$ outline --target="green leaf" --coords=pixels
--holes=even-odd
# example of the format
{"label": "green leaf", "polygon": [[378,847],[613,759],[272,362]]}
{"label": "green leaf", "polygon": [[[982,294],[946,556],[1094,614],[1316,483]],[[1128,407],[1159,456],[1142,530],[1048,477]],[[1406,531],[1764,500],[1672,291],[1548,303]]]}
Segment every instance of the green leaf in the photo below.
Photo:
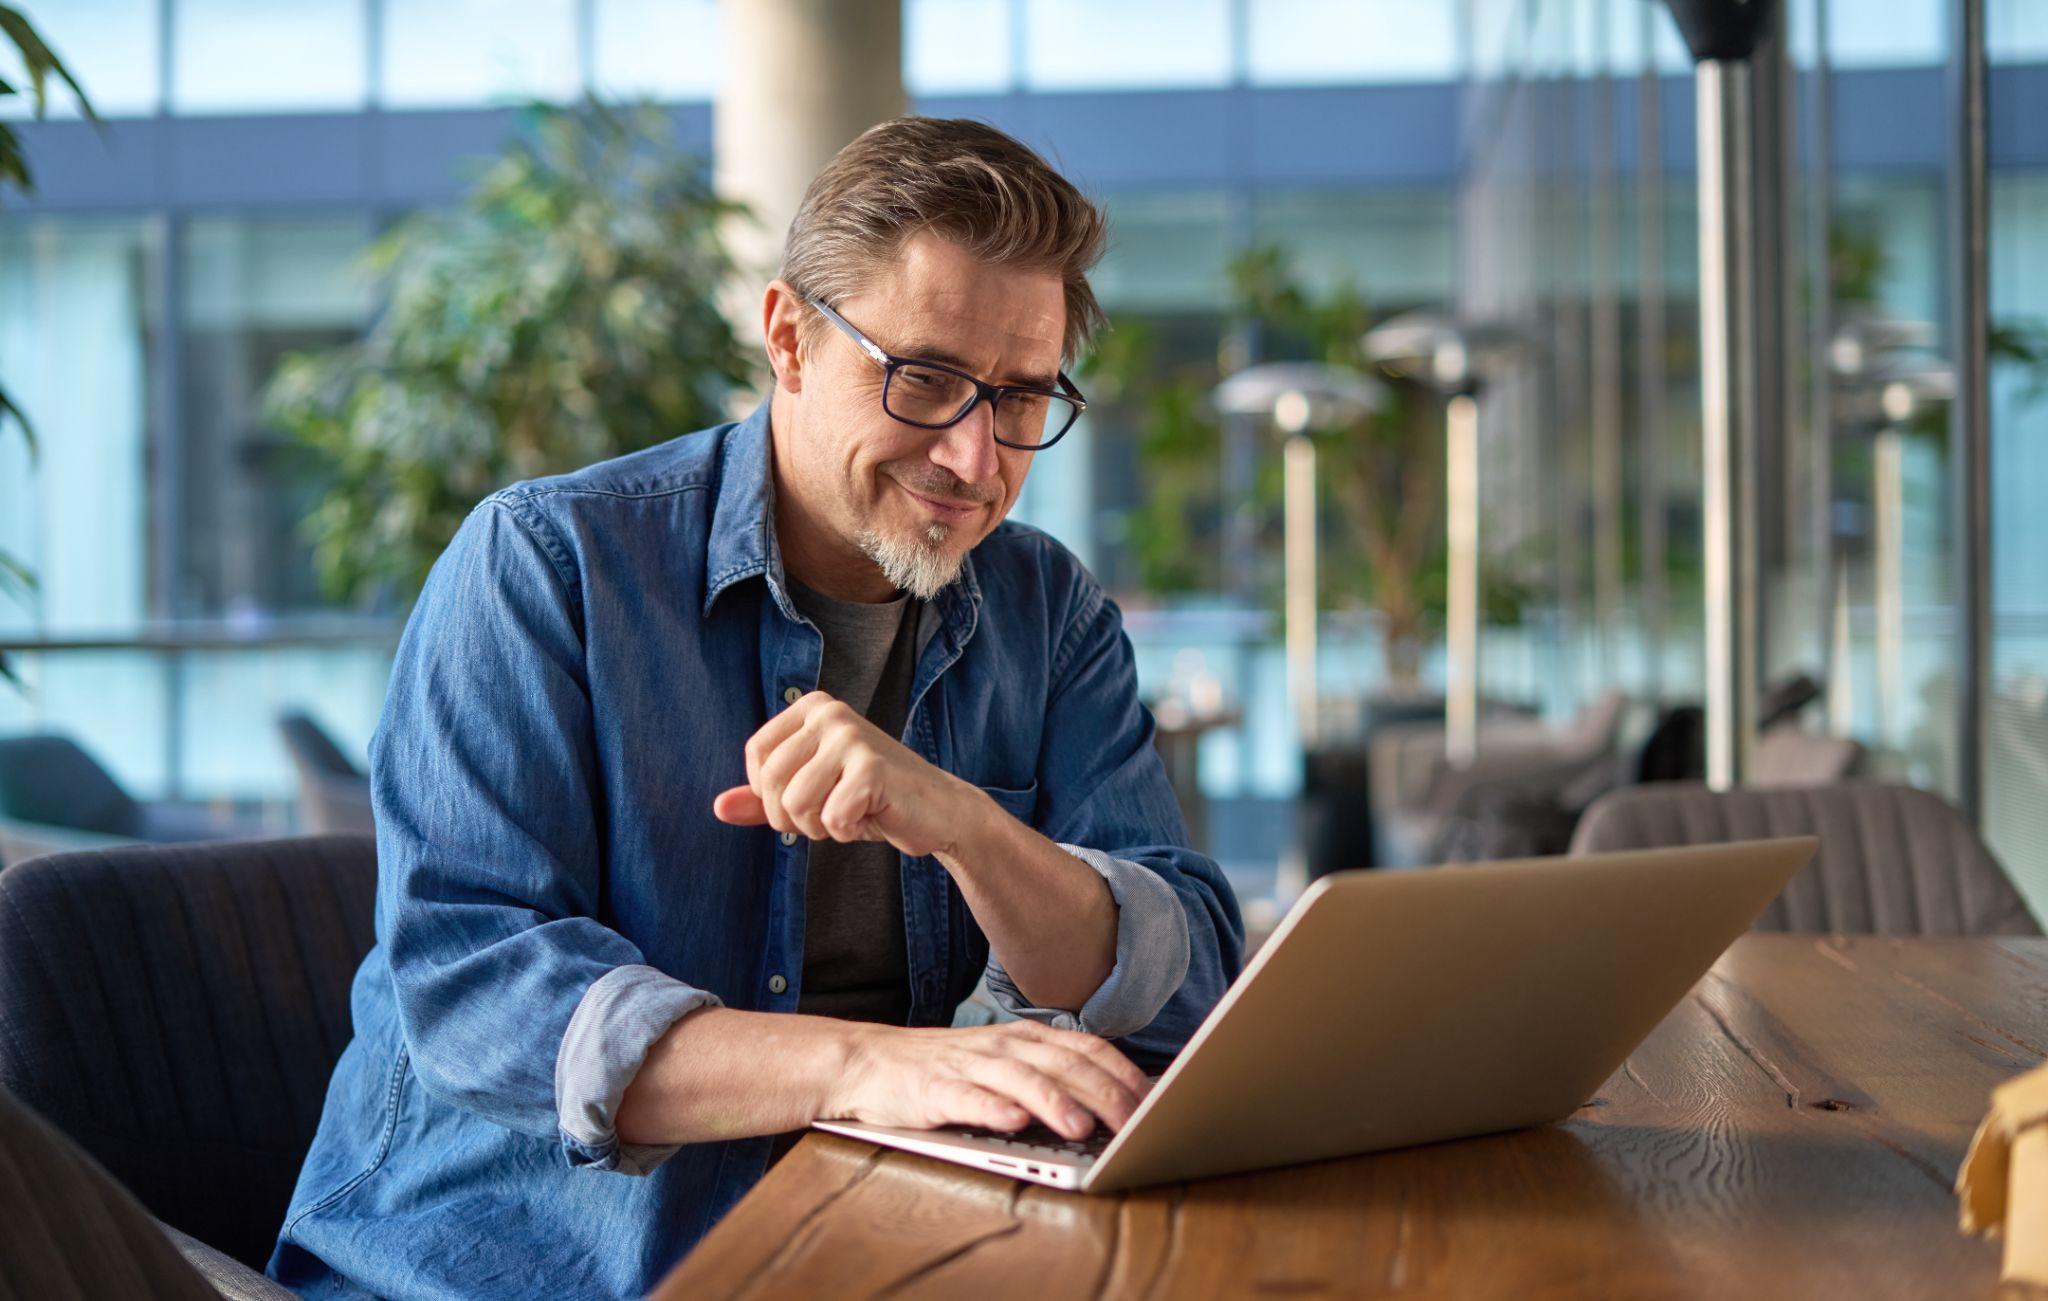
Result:
{"label": "green leaf", "polygon": [[514,480],[562,472],[724,421],[726,393],[752,381],[756,363],[716,307],[732,266],[719,237],[719,224],[736,210],[712,195],[701,163],[669,145],[661,115],[588,104],[573,110],[529,108],[524,134],[481,170],[458,211],[409,217],[370,246],[362,268],[380,287],[386,306],[366,339],[345,346],[283,359],[264,390],[265,420],[299,447],[315,499],[302,525],[323,585],[337,598],[359,602],[409,598],[478,500]]}
{"label": "green leaf", "polygon": [[11,7],[0,4],[0,34],[6,35],[18,49],[29,77],[37,116],[41,118],[46,108],[47,78],[53,74],[70,88],[84,117],[98,125],[100,120],[83,88],[56,54],[42,39],[22,13]]}
{"label": "green leaf", "polygon": [[39,444],[32,424],[21,408],[12,399],[4,388],[0,386],[0,430],[4,430],[9,417],[15,422],[27,447],[32,463],[39,457]]}

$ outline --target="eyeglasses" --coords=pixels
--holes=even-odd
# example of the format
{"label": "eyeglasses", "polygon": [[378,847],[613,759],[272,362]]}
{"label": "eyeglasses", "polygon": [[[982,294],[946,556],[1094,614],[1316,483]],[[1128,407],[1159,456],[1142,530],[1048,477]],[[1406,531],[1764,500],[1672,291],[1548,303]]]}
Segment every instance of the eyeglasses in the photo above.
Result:
{"label": "eyeglasses", "polygon": [[1062,370],[1057,375],[1058,390],[1024,386],[990,385],[963,371],[941,363],[903,358],[887,353],[822,301],[813,297],[806,300],[885,371],[882,406],[892,418],[921,428],[945,429],[965,419],[979,403],[986,401],[992,410],[995,442],[1019,450],[1042,451],[1056,442],[1071,428],[1088,403]]}

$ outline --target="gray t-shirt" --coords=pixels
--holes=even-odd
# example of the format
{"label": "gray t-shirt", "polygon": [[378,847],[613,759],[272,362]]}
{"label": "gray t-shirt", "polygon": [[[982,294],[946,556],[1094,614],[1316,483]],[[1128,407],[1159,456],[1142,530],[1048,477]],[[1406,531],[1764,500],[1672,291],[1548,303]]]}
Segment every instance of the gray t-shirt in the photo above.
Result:
{"label": "gray t-shirt", "polygon": [[[908,1020],[911,1006],[898,850],[884,841],[865,841],[843,844],[828,839],[811,842],[808,853],[805,941],[798,1012],[903,1026]],[[906,724],[914,666],[919,604],[906,594],[884,603],[843,602],[814,592],[791,580],[790,595],[797,608],[818,627],[824,639],[819,688],[851,706],[889,736],[900,738]]]}

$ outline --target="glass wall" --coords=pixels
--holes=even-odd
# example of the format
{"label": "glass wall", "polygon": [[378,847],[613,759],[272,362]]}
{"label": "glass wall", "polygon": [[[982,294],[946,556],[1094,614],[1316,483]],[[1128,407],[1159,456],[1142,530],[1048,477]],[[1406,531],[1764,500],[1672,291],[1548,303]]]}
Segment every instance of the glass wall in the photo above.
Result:
{"label": "glass wall", "polygon": [[2048,164],[2048,116],[2032,109],[2048,86],[2048,8],[2018,0],[1994,1],[1987,10],[1991,136],[1989,269],[1991,326],[1991,639],[1986,728],[1985,831],[1996,853],[2022,876],[2039,911],[2048,897],[2048,524],[2040,507],[2048,481]]}

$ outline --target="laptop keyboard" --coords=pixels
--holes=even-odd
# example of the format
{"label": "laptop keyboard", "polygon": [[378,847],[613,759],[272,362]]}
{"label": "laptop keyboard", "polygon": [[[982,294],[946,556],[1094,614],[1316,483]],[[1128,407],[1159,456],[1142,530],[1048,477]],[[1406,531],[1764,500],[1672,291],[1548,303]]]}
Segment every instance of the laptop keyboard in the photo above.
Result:
{"label": "laptop keyboard", "polygon": [[1025,1127],[1013,1132],[966,1126],[955,1127],[950,1131],[960,1136],[986,1140],[1021,1150],[1067,1156],[1095,1156],[1104,1151],[1115,1136],[1107,1127],[1098,1124],[1090,1135],[1082,1139],[1068,1139],[1042,1123],[1034,1121]]}

